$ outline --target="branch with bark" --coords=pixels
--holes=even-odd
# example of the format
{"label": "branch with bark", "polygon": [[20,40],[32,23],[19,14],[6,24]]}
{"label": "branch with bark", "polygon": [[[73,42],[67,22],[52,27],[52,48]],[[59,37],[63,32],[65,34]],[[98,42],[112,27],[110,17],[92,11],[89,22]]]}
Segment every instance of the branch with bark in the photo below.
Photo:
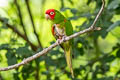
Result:
{"label": "branch with bark", "polygon": [[14,69],[26,64],[31,61],[35,59],[40,57],[41,56],[46,54],[52,49],[57,46],[61,44],[65,41],[67,41],[71,39],[76,37],[85,33],[87,33],[91,31],[98,30],[100,30],[99,26],[98,28],[96,27],[95,26],[95,25],[98,20],[98,19],[103,11],[104,10],[105,2],[106,1],[102,0],[102,4],[101,8],[98,13],[97,16],[96,16],[94,21],[92,25],[88,28],[79,32],[75,33],[74,34],[67,37],[63,40],[63,39],[59,42],[60,43],[56,42],[47,48],[43,49],[42,51],[37,53],[34,55],[25,59],[20,63],[13,65],[3,68],[0,68],[0,71],[4,71]]}

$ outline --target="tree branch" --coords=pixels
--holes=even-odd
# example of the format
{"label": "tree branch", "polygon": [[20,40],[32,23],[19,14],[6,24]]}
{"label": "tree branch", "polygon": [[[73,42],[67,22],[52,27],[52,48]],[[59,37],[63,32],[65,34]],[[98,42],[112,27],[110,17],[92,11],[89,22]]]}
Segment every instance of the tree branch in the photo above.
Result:
{"label": "tree branch", "polygon": [[[10,23],[5,23],[7,27],[13,30],[13,32],[17,33],[17,35],[21,37],[30,44],[31,48],[35,51],[39,48],[38,47],[30,42],[26,37],[26,36],[19,32],[15,26],[8,24]],[[0,22],[4,23],[4,19],[0,18]]]}
{"label": "tree branch", "polygon": [[34,32],[34,33],[36,37],[40,48],[42,48],[42,46],[40,41],[39,36],[36,31],[35,26],[33,19],[33,18],[30,8],[29,2],[30,1],[26,0],[25,1],[28,11],[32,25]]}
{"label": "tree branch", "polygon": [[100,10],[99,11],[99,12],[96,17],[92,25],[91,24],[91,28],[94,28],[97,21],[99,17],[104,9],[105,5],[105,0],[102,0],[102,5]]}
{"label": "tree branch", "polygon": [[[31,61],[43,55],[48,54],[46,53],[50,51],[50,50],[64,42],[64,40],[61,40],[58,44],[57,42],[48,47],[49,48],[44,49],[40,52],[39,52],[32,56],[25,59],[20,63],[13,65],[3,68],[0,68],[0,71],[4,71],[14,69],[20,67],[22,65],[26,64]],[[75,33],[72,35],[65,38],[65,41],[67,41],[80,35],[91,31],[95,30],[94,27],[103,10],[104,8],[105,2],[106,1],[102,0],[102,6],[97,15],[92,25],[88,28],[79,32]]]}
{"label": "tree branch", "polygon": [[22,15],[19,4],[18,4],[17,0],[14,0],[14,2],[16,6],[18,12],[19,20],[20,18],[20,23],[22,27],[25,34],[26,38],[28,38],[27,35],[25,28],[25,24],[24,26]]}

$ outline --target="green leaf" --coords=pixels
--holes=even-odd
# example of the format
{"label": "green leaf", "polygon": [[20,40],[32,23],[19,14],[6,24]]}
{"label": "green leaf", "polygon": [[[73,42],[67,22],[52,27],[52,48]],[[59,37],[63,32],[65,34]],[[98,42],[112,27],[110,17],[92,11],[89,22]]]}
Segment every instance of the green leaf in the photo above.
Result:
{"label": "green leaf", "polygon": [[27,57],[31,55],[32,53],[33,52],[29,49],[28,48],[27,46],[23,47],[19,47],[16,51],[16,53],[20,56]]}
{"label": "green leaf", "polygon": [[65,7],[60,9],[61,11],[65,11],[71,8]]}
{"label": "green leaf", "polygon": [[115,8],[119,7],[120,3],[120,0],[114,0],[108,5],[108,9],[117,9]]}
{"label": "green leaf", "polygon": [[116,55],[119,59],[120,57],[120,49],[116,52]]}
{"label": "green leaf", "polygon": [[13,73],[14,79],[16,80],[20,80],[19,75],[19,73],[17,72],[15,73]]}
{"label": "green leaf", "polygon": [[118,21],[116,22],[110,26],[107,30],[108,32],[115,28],[116,27],[120,25],[120,21]]}
{"label": "green leaf", "polygon": [[114,80],[112,76],[108,77],[106,77],[95,79],[92,80]]}
{"label": "green leaf", "polygon": [[9,44],[4,44],[0,45],[0,50],[7,49],[9,48]]}
{"label": "green leaf", "polygon": [[112,62],[116,57],[113,55],[111,55],[107,57],[103,60],[106,62]]}
{"label": "green leaf", "polygon": [[105,28],[103,29],[99,32],[101,36],[103,39],[106,38],[106,37],[108,33]]}
{"label": "green leaf", "polygon": [[8,50],[7,54],[6,52],[7,61],[8,65],[13,65],[17,63],[17,59],[13,51],[12,50]]}
{"label": "green leaf", "polygon": [[77,9],[73,8],[72,7],[71,11],[74,15],[75,14],[78,12]]}
{"label": "green leaf", "polygon": [[9,20],[6,18],[1,18],[3,19],[5,24],[8,23]]}
{"label": "green leaf", "polygon": [[2,59],[2,58],[1,54],[0,57],[0,63]]}
{"label": "green leaf", "polygon": [[9,28],[5,25],[7,24],[4,24],[0,27],[3,29],[7,29]]}
{"label": "green leaf", "polygon": [[120,13],[120,5],[118,8],[117,7],[115,11],[116,13],[118,16]]}
{"label": "green leaf", "polygon": [[118,71],[117,71],[116,75],[120,74],[120,70]]}
{"label": "green leaf", "polygon": [[71,0],[67,0],[72,4],[73,4],[73,1]]}

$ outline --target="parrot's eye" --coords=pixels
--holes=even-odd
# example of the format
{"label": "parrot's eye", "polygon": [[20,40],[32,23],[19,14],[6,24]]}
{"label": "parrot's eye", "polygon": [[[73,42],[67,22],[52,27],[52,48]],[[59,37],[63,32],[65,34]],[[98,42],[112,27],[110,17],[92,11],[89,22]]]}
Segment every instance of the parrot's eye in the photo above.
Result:
{"label": "parrot's eye", "polygon": [[50,15],[53,15],[54,13],[55,12],[50,12]]}

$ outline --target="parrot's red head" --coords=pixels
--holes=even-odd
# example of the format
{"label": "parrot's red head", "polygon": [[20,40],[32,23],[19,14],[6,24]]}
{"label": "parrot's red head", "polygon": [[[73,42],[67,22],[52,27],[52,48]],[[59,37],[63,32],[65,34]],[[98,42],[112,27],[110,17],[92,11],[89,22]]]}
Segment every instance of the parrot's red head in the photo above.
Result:
{"label": "parrot's red head", "polygon": [[56,12],[55,14],[55,9],[49,9],[45,12],[45,16],[48,21],[48,19],[53,20],[54,19]]}

